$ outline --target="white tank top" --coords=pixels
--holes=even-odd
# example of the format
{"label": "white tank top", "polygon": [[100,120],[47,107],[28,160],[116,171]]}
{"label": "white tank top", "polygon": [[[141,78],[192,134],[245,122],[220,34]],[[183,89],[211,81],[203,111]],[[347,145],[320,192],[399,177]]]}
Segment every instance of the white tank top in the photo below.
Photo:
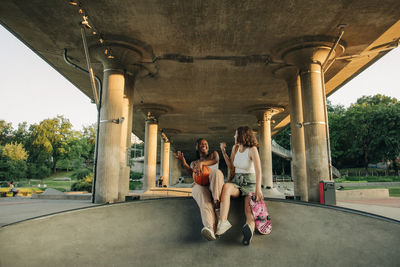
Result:
{"label": "white tank top", "polygon": [[255,173],[254,163],[253,162],[249,157],[249,148],[246,148],[244,152],[240,152],[240,149],[236,152],[234,160],[235,173]]}

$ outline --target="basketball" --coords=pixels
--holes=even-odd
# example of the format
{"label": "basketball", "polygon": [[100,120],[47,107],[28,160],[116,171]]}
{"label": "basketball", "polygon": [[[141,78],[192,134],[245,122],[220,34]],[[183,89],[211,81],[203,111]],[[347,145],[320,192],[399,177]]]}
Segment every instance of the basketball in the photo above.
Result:
{"label": "basketball", "polygon": [[200,185],[205,186],[209,184],[209,176],[211,172],[211,169],[207,166],[204,165],[199,175],[195,175],[197,174],[193,173],[193,178],[194,182]]}

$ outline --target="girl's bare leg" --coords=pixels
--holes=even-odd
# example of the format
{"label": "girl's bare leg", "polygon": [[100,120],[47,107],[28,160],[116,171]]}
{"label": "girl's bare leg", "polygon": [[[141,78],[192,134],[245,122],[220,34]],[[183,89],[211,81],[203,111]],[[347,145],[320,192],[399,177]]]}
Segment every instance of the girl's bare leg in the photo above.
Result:
{"label": "girl's bare leg", "polygon": [[221,200],[220,207],[220,221],[225,221],[227,220],[230,206],[230,198],[233,197],[237,197],[241,194],[240,193],[239,189],[235,188],[233,184],[231,183],[225,183],[223,187],[220,200]]}
{"label": "girl's bare leg", "polygon": [[255,226],[255,222],[253,214],[251,210],[249,198],[249,196],[246,196],[244,203],[244,209],[246,218],[246,222],[250,227],[253,232],[254,232]]}
{"label": "girl's bare leg", "polygon": [[246,219],[246,223],[243,228],[242,230],[243,234],[243,242],[242,240],[243,245],[249,245],[252,239],[254,231],[255,225],[254,217],[251,211],[249,197],[248,195],[245,199],[244,204],[245,205],[244,207]]}

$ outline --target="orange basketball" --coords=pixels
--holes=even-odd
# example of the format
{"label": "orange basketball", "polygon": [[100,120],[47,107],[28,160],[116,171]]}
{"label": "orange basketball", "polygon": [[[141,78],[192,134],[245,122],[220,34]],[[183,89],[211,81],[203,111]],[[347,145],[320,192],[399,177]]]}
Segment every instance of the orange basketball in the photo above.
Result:
{"label": "orange basketball", "polygon": [[211,170],[208,166],[204,165],[199,175],[195,175],[197,174],[193,173],[193,178],[194,182],[200,185],[205,186],[209,184],[209,176],[211,172]]}

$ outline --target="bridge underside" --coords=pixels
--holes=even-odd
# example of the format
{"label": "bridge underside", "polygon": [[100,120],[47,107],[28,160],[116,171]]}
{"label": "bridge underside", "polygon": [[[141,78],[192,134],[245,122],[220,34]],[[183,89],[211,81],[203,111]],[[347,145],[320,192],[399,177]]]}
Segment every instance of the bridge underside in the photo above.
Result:
{"label": "bridge underside", "polygon": [[[135,84],[134,101],[133,132],[144,141],[144,113],[137,108],[142,104],[163,104],[173,109],[159,119],[159,129],[174,129],[180,131],[170,133],[170,138],[181,150],[192,151],[194,141],[199,135],[208,139],[212,148],[216,148],[221,140],[233,142],[232,131],[240,125],[249,125],[257,130],[257,119],[246,111],[246,107],[267,104],[284,107],[285,111],[274,117],[273,132],[278,131],[289,122],[288,95],[285,82],[273,76],[272,71],[285,64],[278,52],[309,37],[334,40],[338,33],[337,25],[346,24],[343,40],[346,48],[342,57],[352,56],[377,50],[377,46],[399,39],[399,25],[391,29],[398,21],[399,1],[331,1],[325,0],[312,3],[305,1],[192,1],[172,1],[153,0],[149,1],[121,1],[117,3],[100,1],[78,1],[98,35],[93,36],[91,29],[86,32],[95,44],[101,34],[105,42],[104,49],[107,49],[106,41],[117,40],[137,44],[148,53],[135,62],[128,62],[126,68],[130,68],[135,64],[140,65],[141,72]],[[7,0],[2,2],[0,22],[88,96],[94,99],[88,77],[67,65],[63,59],[63,48],[67,49],[72,62],[87,69],[79,23],[83,20],[78,7],[70,5],[67,1],[17,1]],[[362,57],[337,60],[325,74],[326,90],[328,95],[345,83],[385,53],[381,52]],[[102,80],[103,64],[92,57],[94,71]]]}
{"label": "bridge underside", "polygon": [[[100,203],[122,201],[128,190],[129,169],[127,159],[130,147],[130,132],[134,133],[146,142],[145,168],[146,188],[154,186],[156,177],[155,163],[160,156],[163,163],[162,174],[166,180],[173,172],[177,178],[178,171],[171,171],[171,166],[179,167],[177,163],[169,163],[171,151],[182,150],[190,159],[194,157],[194,141],[200,137],[208,139],[211,150],[218,150],[218,142],[225,141],[232,147],[234,131],[238,126],[248,125],[258,133],[263,174],[263,186],[272,187],[271,136],[290,122],[294,173],[295,191],[303,200],[317,201],[319,197],[318,181],[331,179],[328,134],[324,96],[331,94],[398,44],[400,39],[399,0],[377,2],[372,0],[358,1],[278,1],[164,1],[160,0],[111,2],[107,1],[22,1],[4,0],[0,12],[0,22],[90,98],[95,100],[96,96],[87,74],[72,68],[63,59],[65,48],[68,54],[67,60],[83,69],[88,69],[86,57],[90,57],[91,66],[102,82],[103,88],[99,149],[97,191]],[[157,142],[163,132],[164,143]]]}

